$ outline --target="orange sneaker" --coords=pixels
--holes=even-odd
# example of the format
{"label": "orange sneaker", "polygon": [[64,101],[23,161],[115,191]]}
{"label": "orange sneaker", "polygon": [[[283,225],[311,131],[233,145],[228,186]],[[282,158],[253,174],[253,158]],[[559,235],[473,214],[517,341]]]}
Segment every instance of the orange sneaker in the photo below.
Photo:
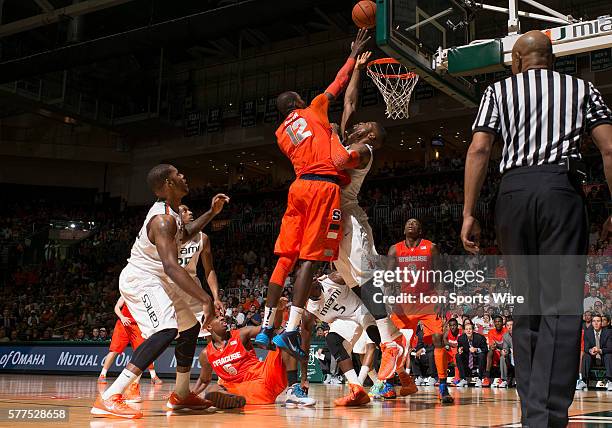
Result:
{"label": "orange sneaker", "polygon": [[490,387],[491,385],[491,381],[489,377],[484,377],[482,381],[482,387]]}
{"label": "orange sneaker", "polygon": [[402,334],[391,342],[388,342],[381,344],[382,356],[380,367],[378,371],[378,380],[385,380],[391,378],[395,373],[398,367],[402,366],[406,359],[405,356],[402,358],[406,344],[405,336]]}
{"label": "orange sneaker", "polygon": [[350,391],[348,395],[334,400],[334,405],[343,407],[354,406],[360,406],[366,404],[371,401],[367,393],[361,385],[353,384],[349,384]]}
{"label": "orange sneaker", "polygon": [[142,398],[140,390],[140,386],[138,382],[133,382],[128,388],[125,395],[125,402],[128,403],[138,403],[142,402]]}
{"label": "orange sneaker", "polygon": [[97,381],[98,384],[107,384],[107,382],[106,375],[100,374]]}
{"label": "orange sneaker", "polygon": [[176,410],[186,409],[197,410],[201,410],[206,409],[212,406],[214,404],[209,400],[201,398],[193,392],[191,391],[186,397],[182,399],[174,392],[172,392],[166,404],[169,409]]}
{"label": "orange sneaker", "polygon": [[402,396],[406,396],[414,394],[419,391],[418,390],[413,378],[405,372],[401,372],[399,374],[400,384],[401,382],[400,395]]}
{"label": "orange sneaker", "polygon": [[90,412],[90,413],[96,417],[111,417],[131,419],[143,418],[143,413],[139,410],[135,409],[127,405],[122,395],[120,394],[115,394],[105,401],[100,394],[98,396]]}

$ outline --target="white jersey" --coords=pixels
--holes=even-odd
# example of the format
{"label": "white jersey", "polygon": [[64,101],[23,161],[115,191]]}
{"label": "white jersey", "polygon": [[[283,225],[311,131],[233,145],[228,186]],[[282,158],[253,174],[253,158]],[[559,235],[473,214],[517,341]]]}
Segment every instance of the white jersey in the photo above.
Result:
{"label": "white jersey", "polygon": [[350,319],[355,318],[355,315],[363,304],[356,294],[351,290],[349,286],[337,284],[326,276],[320,281],[322,288],[322,294],[318,300],[308,300],[306,310],[322,321],[329,324],[338,319]]}
{"label": "white jersey", "polygon": [[183,244],[179,250],[179,258],[178,262],[181,267],[185,268],[192,278],[196,278],[197,267],[203,247],[203,232],[199,232],[193,239]]}
{"label": "white jersey", "polygon": [[361,189],[363,182],[373,163],[373,150],[371,146],[366,144],[366,146],[370,151],[370,159],[366,167],[362,169],[350,169],[346,170],[352,181],[347,185],[341,188],[341,209],[344,210],[347,206],[358,205],[358,195]]}
{"label": "white jersey", "polygon": [[177,250],[180,251],[180,235],[182,227],[182,222],[179,214],[172,210],[172,209],[165,201],[158,201],[153,204],[148,213],[141,229],[132,247],[130,256],[128,260],[128,264],[140,270],[158,277],[166,277],[161,259],[155,245],[148,239],[147,227],[152,218],[157,215],[170,215],[176,220],[177,226],[177,234],[176,238],[177,246]]}

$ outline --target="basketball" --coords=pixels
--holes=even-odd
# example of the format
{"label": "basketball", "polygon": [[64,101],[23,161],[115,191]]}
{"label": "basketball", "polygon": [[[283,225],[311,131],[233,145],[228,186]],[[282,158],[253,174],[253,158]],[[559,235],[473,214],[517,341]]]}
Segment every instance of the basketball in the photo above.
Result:
{"label": "basketball", "polygon": [[357,27],[362,28],[370,29],[376,26],[376,5],[373,1],[367,0],[361,0],[353,7],[352,14],[352,18],[354,22]]}

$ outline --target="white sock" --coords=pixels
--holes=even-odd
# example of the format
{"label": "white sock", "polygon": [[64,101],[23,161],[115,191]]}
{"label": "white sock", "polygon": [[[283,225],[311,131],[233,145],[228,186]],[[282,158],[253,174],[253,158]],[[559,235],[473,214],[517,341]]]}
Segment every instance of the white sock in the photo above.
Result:
{"label": "white sock", "polygon": [[153,378],[157,377],[157,375],[155,369],[153,369],[149,370],[149,371],[151,378]]}
{"label": "white sock", "polygon": [[107,372],[107,369],[103,368],[100,374],[101,376],[103,376],[101,375],[106,376]]}
{"label": "white sock", "polygon": [[349,384],[353,384],[362,385],[354,369],[352,369],[344,373],[344,375],[346,378]]}
{"label": "white sock", "polygon": [[176,371],[176,383],[174,391],[180,398],[184,398],[189,394],[190,390],[190,371],[184,373]]}
{"label": "white sock", "polygon": [[368,372],[368,376],[372,381],[372,382],[376,383],[378,380],[377,371],[373,369]]}
{"label": "white sock", "polygon": [[135,384],[138,384],[139,383],[142,376],[142,374],[138,376],[134,379],[133,383]]}
{"label": "white sock", "polygon": [[376,324],[379,330],[381,338],[381,343],[386,343],[391,342],[398,331],[397,329],[390,319],[388,317],[382,319],[376,320]]}
{"label": "white sock", "polygon": [[364,365],[362,365],[360,369],[360,371],[358,377],[360,383],[362,386],[364,382],[368,375],[368,373],[370,370],[370,368],[368,366]]}
{"label": "white sock", "polygon": [[263,317],[262,323],[262,327],[266,328],[271,327],[273,327],[274,321],[275,316],[277,308],[276,307],[272,308],[265,306],[264,319]]}
{"label": "white sock", "polygon": [[119,376],[102,394],[102,398],[105,400],[116,394],[123,394],[124,390],[139,376],[126,369],[124,369]]}
{"label": "white sock", "polygon": [[291,306],[289,318],[287,324],[286,331],[296,331],[299,327],[304,310],[305,309],[295,306]]}
{"label": "white sock", "polygon": [[410,368],[408,367],[405,368],[405,373],[409,375],[410,373]]}

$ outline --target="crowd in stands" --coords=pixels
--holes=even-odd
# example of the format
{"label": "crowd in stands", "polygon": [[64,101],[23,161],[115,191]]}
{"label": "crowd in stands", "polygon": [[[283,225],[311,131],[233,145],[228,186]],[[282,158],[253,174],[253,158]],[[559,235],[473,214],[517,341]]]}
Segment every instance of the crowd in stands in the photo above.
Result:
{"label": "crowd in stands", "polygon": [[[26,236],[32,225],[49,223],[49,219],[81,219],[96,222],[95,233],[63,252],[41,252],[33,264],[24,262],[13,265],[0,276],[3,284],[0,290],[0,342],[23,340],[108,340],[116,320],[113,309],[118,297],[118,278],[148,207],[110,208],[94,204],[66,207],[41,200],[26,205],[21,203],[5,206],[0,215],[0,241]],[[274,242],[285,206],[286,193],[284,185],[274,186],[268,178],[234,189],[231,202],[207,230],[211,238],[215,267],[221,286],[229,324],[233,326],[260,325],[268,281],[276,260],[273,254]],[[451,159],[417,171],[406,163],[384,164],[364,185],[360,202],[370,217],[379,253],[386,254],[390,246],[403,238],[404,222],[415,209],[422,209],[425,237],[437,243],[443,256],[465,255],[459,240],[460,218],[455,217],[450,207],[463,201],[461,160]],[[473,284],[470,292],[491,293],[509,289],[503,264],[483,256],[498,254],[491,216],[499,176],[491,173],[483,191],[481,200],[488,208],[480,215],[484,227],[481,245],[483,255],[468,258],[475,264],[486,266],[487,278],[483,284]],[[612,267],[604,260],[590,263],[585,285],[585,310],[612,313]],[[598,203],[609,200],[606,186],[598,185],[589,187],[587,199],[592,208],[591,256],[609,256],[612,252],[608,238],[601,239],[599,226],[605,215]],[[475,305],[448,308],[447,318],[455,317],[461,319],[497,314],[508,315],[511,308]],[[211,196],[220,189],[208,186],[193,192],[187,202],[196,214],[208,208]],[[290,302],[293,279],[289,276],[283,294]],[[485,332],[492,326],[490,318],[477,325],[477,331]],[[325,335],[325,325],[317,327],[317,336]],[[429,210],[433,207],[442,207],[434,216]],[[388,211],[376,211],[382,207],[389,207]]]}

